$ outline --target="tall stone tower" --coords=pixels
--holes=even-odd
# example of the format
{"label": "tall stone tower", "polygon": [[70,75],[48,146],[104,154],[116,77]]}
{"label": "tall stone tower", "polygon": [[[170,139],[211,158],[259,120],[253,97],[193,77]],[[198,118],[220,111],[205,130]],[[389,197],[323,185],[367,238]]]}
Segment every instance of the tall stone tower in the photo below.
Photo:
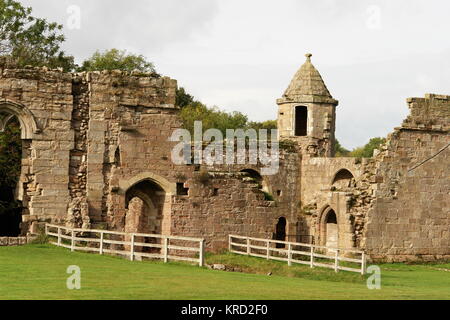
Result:
{"label": "tall stone tower", "polygon": [[306,61],[296,73],[289,86],[280,99],[276,99],[279,107],[278,118],[279,140],[287,139],[296,141],[299,145],[303,154],[315,157],[315,156],[326,157],[334,156],[335,132],[335,111],[338,101],[333,98],[327,88],[320,74],[311,62],[311,54],[306,54]]}

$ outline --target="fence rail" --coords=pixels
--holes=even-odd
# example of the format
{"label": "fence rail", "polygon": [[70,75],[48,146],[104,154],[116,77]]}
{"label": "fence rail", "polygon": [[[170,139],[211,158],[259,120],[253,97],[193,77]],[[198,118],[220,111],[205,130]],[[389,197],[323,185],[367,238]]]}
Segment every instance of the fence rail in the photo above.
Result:
{"label": "fence rail", "polygon": [[[364,276],[366,268],[366,254],[362,251],[350,249],[334,248],[304,243],[283,241],[249,237],[233,235],[229,235],[229,251],[233,253],[263,258],[269,260],[286,261],[290,267],[294,263],[308,265],[312,268],[317,267],[321,267],[333,269],[337,272],[341,270],[360,273]],[[341,265],[340,262],[357,264],[361,267],[356,268],[348,266]]]}
{"label": "fence rail", "polygon": [[[132,233],[90,229],[71,228],[63,226],[51,224],[45,224],[45,233],[49,236],[56,238],[56,241],[50,241],[51,244],[69,249],[72,251],[81,251],[99,253],[100,255],[107,254],[112,254],[126,256],[132,261],[138,258],[144,258],[161,259],[165,262],[172,260],[194,262],[200,266],[204,266],[205,246],[205,239],[197,238],[174,236],[169,236],[154,234]],[[88,234],[90,237],[82,237],[78,234]],[[186,245],[186,242],[191,243],[191,245]],[[84,247],[79,243],[85,243]]]}

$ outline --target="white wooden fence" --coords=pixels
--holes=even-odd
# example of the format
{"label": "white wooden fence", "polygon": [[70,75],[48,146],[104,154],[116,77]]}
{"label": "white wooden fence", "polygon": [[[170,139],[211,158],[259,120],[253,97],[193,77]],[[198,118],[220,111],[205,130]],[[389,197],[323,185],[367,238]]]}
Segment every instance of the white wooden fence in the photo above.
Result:
{"label": "white wooden fence", "polygon": [[[323,267],[333,269],[337,272],[341,270],[365,274],[366,266],[366,254],[362,251],[346,249],[333,248],[303,243],[292,242],[255,238],[233,235],[229,235],[229,251],[233,253],[263,258],[270,260],[286,261],[290,267],[294,263],[309,265],[311,268],[316,267]],[[348,262],[360,265],[360,267],[356,268],[340,265],[340,262]],[[300,260],[299,257],[306,257],[306,260]],[[275,247],[278,244],[284,247]],[[358,258],[353,257],[358,255]]]}
{"label": "white wooden fence", "polygon": [[[73,251],[82,251],[93,252],[101,254],[114,254],[128,257],[132,262],[136,258],[147,257],[145,258],[161,259],[165,262],[172,260],[186,261],[198,263],[200,267],[204,265],[205,239],[187,237],[171,236],[152,234],[131,233],[101,230],[72,228],[50,224],[46,224],[45,229],[46,234],[53,237],[56,237],[57,241],[52,241],[49,243],[62,247],[70,249]],[[146,252],[140,252],[140,248],[153,248],[154,253]],[[92,237],[80,237],[79,234],[88,234]],[[185,242],[197,244],[194,246],[187,246]],[[123,238],[126,240],[113,240],[109,238]],[[113,247],[118,247],[123,246],[122,251]],[[146,238],[154,243],[145,242]],[[79,245],[86,242],[86,245]]]}

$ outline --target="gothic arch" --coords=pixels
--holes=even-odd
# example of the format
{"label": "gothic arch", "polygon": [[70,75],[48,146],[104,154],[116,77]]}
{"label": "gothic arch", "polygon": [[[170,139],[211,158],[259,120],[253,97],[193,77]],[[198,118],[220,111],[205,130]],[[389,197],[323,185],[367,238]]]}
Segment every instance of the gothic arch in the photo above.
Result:
{"label": "gothic arch", "polygon": [[145,180],[149,180],[153,182],[162,188],[167,194],[172,195],[176,195],[176,184],[169,181],[165,178],[151,172],[143,172],[127,180],[119,180],[119,186],[120,190],[119,191],[120,194],[124,194],[133,186]]}
{"label": "gothic arch", "polygon": [[[327,224],[331,223],[336,225],[337,230],[336,231],[338,235],[339,233],[339,217],[338,212],[331,207],[331,206],[328,205],[324,207],[324,208],[321,212],[320,216],[319,217],[319,241],[320,245],[326,245],[327,243],[327,235],[328,231],[327,228]],[[339,239],[337,239],[337,244],[339,244]]]}
{"label": "gothic arch", "polygon": [[[12,116],[16,116],[20,124],[21,128],[21,139],[33,139],[33,135],[40,132],[33,114],[28,108],[21,104],[5,99],[0,99],[0,111],[11,115]],[[2,132],[12,117],[7,117],[0,121],[0,132]]]}
{"label": "gothic arch", "polygon": [[354,183],[355,177],[354,179],[354,174],[349,170],[345,168],[342,168],[335,173],[331,181],[331,186],[339,185],[347,187],[352,187]]}

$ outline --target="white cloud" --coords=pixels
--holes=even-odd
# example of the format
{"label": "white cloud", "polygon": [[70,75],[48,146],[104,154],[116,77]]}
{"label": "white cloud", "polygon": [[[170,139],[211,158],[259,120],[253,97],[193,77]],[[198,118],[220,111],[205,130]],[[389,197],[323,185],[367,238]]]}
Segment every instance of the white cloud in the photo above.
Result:
{"label": "white cloud", "polygon": [[[276,1],[262,0],[142,0],[122,1],[100,0],[43,0],[37,1],[28,0],[22,2],[34,7],[37,14],[65,24],[67,17],[66,9],[70,5],[79,5],[82,12],[82,26],[80,30],[67,30],[67,50],[81,60],[99,49],[118,47],[145,55],[154,62],[159,71],[179,80],[179,84],[209,105],[217,105],[227,110],[238,110],[247,114],[254,120],[264,120],[276,117],[276,98],[280,97],[296,71],[304,61],[304,53],[313,52],[313,62],[319,70],[334,97],[340,101],[337,116],[337,136],[342,144],[348,148],[363,144],[372,137],[385,135],[401,123],[408,111],[404,100],[410,96],[422,96],[427,92],[450,94],[450,44],[447,40],[450,21],[447,16],[450,8],[450,2],[443,0],[357,0]],[[371,28],[376,20],[379,14],[379,27]]]}

